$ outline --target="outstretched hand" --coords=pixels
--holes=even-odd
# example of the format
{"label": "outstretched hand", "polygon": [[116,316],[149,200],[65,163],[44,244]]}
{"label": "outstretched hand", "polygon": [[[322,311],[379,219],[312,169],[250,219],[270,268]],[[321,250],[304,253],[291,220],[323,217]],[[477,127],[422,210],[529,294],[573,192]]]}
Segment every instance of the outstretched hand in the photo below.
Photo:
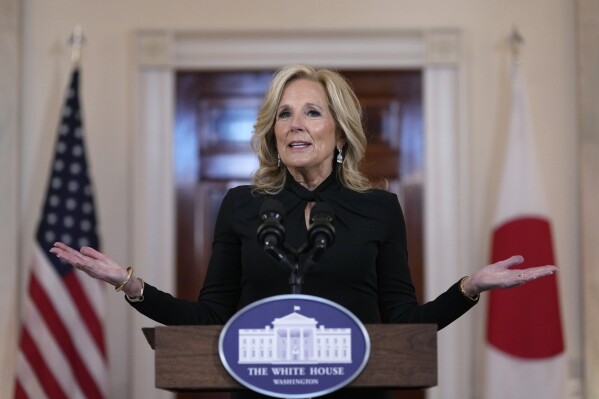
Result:
{"label": "outstretched hand", "polygon": [[50,252],[54,254],[59,258],[63,260],[92,277],[106,282],[115,286],[120,286],[127,277],[127,271],[120,265],[104,254],[90,247],[83,247],[78,251],[61,242],[56,242]]}
{"label": "outstretched hand", "polygon": [[552,265],[534,267],[523,269],[510,269],[514,266],[521,264],[524,260],[523,256],[516,255],[504,260],[486,266],[476,272],[464,280],[464,290],[468,295],[473,297],[482,292],[495,289],[504,288],[509,288],[521,285],[533,280],[553,274],[557,271],[557,267]]}

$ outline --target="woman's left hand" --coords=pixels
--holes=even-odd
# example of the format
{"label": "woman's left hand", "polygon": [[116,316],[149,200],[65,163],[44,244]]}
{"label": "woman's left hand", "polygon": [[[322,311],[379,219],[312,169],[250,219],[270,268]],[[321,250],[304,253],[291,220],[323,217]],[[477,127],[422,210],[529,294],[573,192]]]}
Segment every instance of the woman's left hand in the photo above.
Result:
{"label": "woman's left hand", "polygon": [[482,292],[495,289],[516,287],[530,281],[553,274],[557,271],[557,267],[552,265],[534,267],[523,269],[509,269],[512,267],[521,264],[525,259],[521,256],[517,255],[484,267],[465,279],[463,285],[464,290],[468,296],[474,297]]}

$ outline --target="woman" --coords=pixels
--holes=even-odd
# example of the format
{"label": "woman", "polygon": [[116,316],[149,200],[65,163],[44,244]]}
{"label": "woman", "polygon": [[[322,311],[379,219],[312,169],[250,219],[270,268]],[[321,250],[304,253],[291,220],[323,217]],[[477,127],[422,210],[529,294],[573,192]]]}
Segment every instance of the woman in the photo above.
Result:
{"label": "woman", "polygon": [[[512,287],[555,272],[557,267],[546,266],[521,270],[509,270],[524,260],[518,256],[484,267],[470,276],[460,279],[436,299],[423,305],[417,303],[408,265],[405,224],[397,196],[388,192],[372,188],[357,167],[365,152],[366,139],[362,126],[360,105],[349,85],[340,75],[329,70],[297,65],[281,69],[273,78],[255,124],[252,145],[259,158],[259,167],[250,186],[242,186],[229,190],[222,202],[215,229],[213,251],[204,285],[197,302],[179,300],[132,275],[132,268],[126,270],[109,258],[86,246],[79,251],[57,242],[51,252],[93,277],[106,281],[125,293],[128,301],[141,313],[163,324],[224,324],[239,309],[265,297],[289,293],[288,273],[270,258],[256,240],[261,205],[267,197],[276,199],[284,206],[286,243],[296,248],[305,242],[311,207],[317,202],[325,202],[334,208],[335,242],[305,275],[302,293],[327,298],[349,309],[364,323],[436,323],[441,330],[477,303],[480,293],[491,289]],[[350,395],[341,391],[333,395]]]}

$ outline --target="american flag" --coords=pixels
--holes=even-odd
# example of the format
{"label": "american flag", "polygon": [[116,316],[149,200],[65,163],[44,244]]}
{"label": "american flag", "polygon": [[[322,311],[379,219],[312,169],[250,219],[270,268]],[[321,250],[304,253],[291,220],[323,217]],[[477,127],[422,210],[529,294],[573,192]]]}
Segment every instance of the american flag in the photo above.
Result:
{"label": "american flag", "polygon": [[85,245],[98,248],[99,244],[92,188],[85,155],[79,93],[79,69],[75,68],[65,97],[46,194],[34,242],[33,261],[29,275],[28,291],[24,301],[20,343],[17,365],[14,397],[18,399],[25,398],[106,398],[107,378],[107,361],[102,322],[104,302],[104,289],[99,282],[84,275],[48,252],[54,242],[60,241],[77,248]]}

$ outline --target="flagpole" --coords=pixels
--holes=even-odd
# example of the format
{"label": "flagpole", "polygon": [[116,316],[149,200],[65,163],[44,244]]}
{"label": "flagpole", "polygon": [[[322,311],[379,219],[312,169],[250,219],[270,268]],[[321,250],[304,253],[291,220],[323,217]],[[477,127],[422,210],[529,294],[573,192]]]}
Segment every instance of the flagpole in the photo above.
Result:
{"label": "flagpole", "polygon": [[83,34],[82,26],[78,25],[73,29],[73,31],[69,37],[69,38],[67,43],[71,49],[71,62],[73,67],[76,68],[80,65],[81,56],[82,48],[85,43],[85,37]]}

